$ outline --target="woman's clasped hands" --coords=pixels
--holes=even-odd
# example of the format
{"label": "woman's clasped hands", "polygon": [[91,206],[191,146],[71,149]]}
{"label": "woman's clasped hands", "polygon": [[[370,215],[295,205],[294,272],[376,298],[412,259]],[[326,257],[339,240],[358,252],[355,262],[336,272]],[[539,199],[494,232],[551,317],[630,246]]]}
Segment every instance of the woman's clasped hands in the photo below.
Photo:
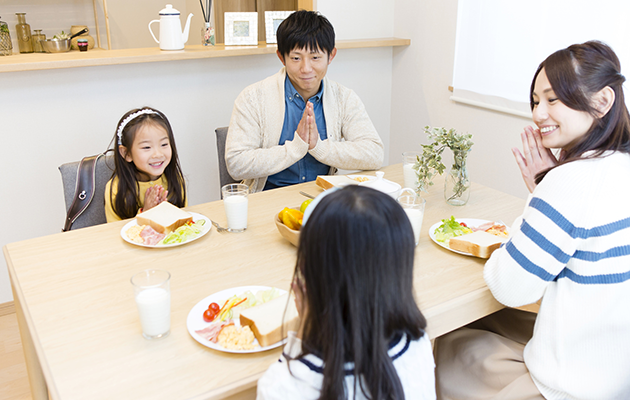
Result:
{"label": "woman's clasped hands", "polygon": [[520,152],[518,148],[513,148],[512,150],[528,190],[532,193],[537,185],[535,181],[536,175],[540,172],[555,166],[558,162],[556,157],[551,150],[543,146],[540,130],[527,126],[521,134],[523,149],[523,153]]}

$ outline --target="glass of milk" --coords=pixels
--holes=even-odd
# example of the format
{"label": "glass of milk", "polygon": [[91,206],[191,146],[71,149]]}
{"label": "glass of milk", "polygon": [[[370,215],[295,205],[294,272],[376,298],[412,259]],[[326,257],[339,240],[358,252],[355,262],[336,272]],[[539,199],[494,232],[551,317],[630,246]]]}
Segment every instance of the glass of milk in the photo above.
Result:
{"label": "glass of milk", "polygon": [[247,185],[241,184],[229,184],[222,187],[223,201],[227,219],[228,231],[233,232],[242,232],[246,230],[247,226],[248,200],[249,189]]}
{"label": "glass of milk", "polygon": [[426,203],[425,199],[417,195],[414,189],[410,188],[404,188],[397,199],[398,203],[402,206],[410,221],[413,231],[416,246],[419,242],[425,207]]}
{"label": "glass of milk", "polygon": [[147,269],[132,276],[131,281],[134,289],[135,299],[139,313],[143,336],[147,339],[154,339],[168,336],[170,332],[170,310],[171,306],[170,283],[170,273],[163,270]]}
{"label": "glass of milk", "polygon": [[403,152],[403,166],[404,188],[410,188],[417,189],[418,185],[417,176],[416,171],[412,168],[422,154],[421,152]]}

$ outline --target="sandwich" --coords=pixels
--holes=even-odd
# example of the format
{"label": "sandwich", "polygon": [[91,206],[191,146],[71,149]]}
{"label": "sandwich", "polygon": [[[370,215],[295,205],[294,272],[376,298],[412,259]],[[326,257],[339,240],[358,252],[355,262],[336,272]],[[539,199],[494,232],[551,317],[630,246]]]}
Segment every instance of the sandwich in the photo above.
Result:
{"label": "sandwich", "polygon": [[499,248],[500,246],[506,239],[505,237],[500,237],[484,231],[477,231],[472,233],[452,238],[448,242],[450,249],[468,253],[481,258],[489,258],[493,251]]}
{"label": "sandwich", "polygon": [[168,234],[183,225],[192,220],[192,215],[185,211],[166,201],[163,201],[162,203],[148,210],[137,215],[137,225],[150,225],[157,233]]}
{"label": "sandwich", "polygon": [[260,305],[240,311],[240,322],[241,326],[249,326],[253,332],[261,347],[265,347],[282,340],[287,336],[288,331],[296,331],[299,326],[299,317],[293,296],[289,298],[289,292]]}

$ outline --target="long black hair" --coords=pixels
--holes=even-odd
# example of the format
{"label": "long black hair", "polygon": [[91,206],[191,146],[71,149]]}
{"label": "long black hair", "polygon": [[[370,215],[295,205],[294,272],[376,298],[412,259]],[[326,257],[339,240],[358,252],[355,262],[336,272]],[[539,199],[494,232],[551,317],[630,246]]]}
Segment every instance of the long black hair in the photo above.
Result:
{"label": "long black hair", "polygon": [[388,353],[388,344],[398,335],[406,333],[413,341],[423,336],[426,322],[415,302],[413,291],[414,236],[408,217],[397,202],[384,193],[366,187],[350,186],[328,195],[317,205],[301,233],[294,279],[305,290],[302,295],[306,310],[303,319],[302,355],[310,353],[321,357],[324,363],[323,380],[320,399],[346,399],[344,362],[354,362],[355,392],[357,383],[365,396],[372,399],[405,399],[402,385]]}
{"label": "long black hair", "polygon": [[[122,145],[130,152],[136,134],[140,127],[146,124],[154,124],[163,128],[167,133],[172,152],[171,159],[164,171],[164,175],[168,183],[168,201],[179,207],[184,207],[186,203],[186,184],[182,173],[171,125],[163,113],[149,106],[129,111],[119,120],[113,140],[115,168],[112,176],[113,182],[117,180],[117,194],[114,200],[112,196],[113,186],[109,194],[113,210],[122,219],[133,218],[140,208],[138,177],[139,173],[134,163],[126,161],[117,148]],[[133,118],[125,124],[120,136],[117,135],[121,125],[129,116],[143,110],[149,111]]]}
{"label": "long black hair", "polygon": [[[593,150],[588,158],[600,157],[608,150],[630,153],[630,117],[625,102],[622,84],[626,80],[622,74],[619,59],[609,46],[599,41],[589,41],[582,44],[575,44],[552,54],[539,65],[531,85],[530,94],[530,104],[532,111],[535,105],[533,94],[536,79],[543,68],[555,94],[563,104],[574,110],[587,112],[594,117],[594,122],[589,131],[573,145],[561,151],[559,161],[560,165],[580,159],[584,153]],[[602,117],[593,103],[593,96],[607,86],[614,90],[615,98],[612,108]],[[552,168],[541,172],[536,177],[536,183],[539,183]]]}

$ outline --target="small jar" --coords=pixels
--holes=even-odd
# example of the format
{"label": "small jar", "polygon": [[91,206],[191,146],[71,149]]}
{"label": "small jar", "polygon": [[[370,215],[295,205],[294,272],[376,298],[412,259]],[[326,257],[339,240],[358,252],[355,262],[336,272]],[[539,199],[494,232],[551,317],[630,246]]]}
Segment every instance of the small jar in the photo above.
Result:
{"label": "small jar", "polygon": [[12,54],[12,49],[13,49],[9,30],[8,26],[6,22],[0,21],[0,56],[8,56]]}
{"label": "small jar", "polygon": [[82,52],[84,52],[88,50],[88,40],[86,39],[78,39],[77,41],[77,45],[78,49]]}
{"label": "small jar", "polygon": [[34,32],[32,36],[32,41],[33,51],[36,52],[42,53],[46,52],[44,51],[41,43],[40,44],[40,40],[46,40],[46,38],[45,34],[43,34],[41,30],[34,30]]}

